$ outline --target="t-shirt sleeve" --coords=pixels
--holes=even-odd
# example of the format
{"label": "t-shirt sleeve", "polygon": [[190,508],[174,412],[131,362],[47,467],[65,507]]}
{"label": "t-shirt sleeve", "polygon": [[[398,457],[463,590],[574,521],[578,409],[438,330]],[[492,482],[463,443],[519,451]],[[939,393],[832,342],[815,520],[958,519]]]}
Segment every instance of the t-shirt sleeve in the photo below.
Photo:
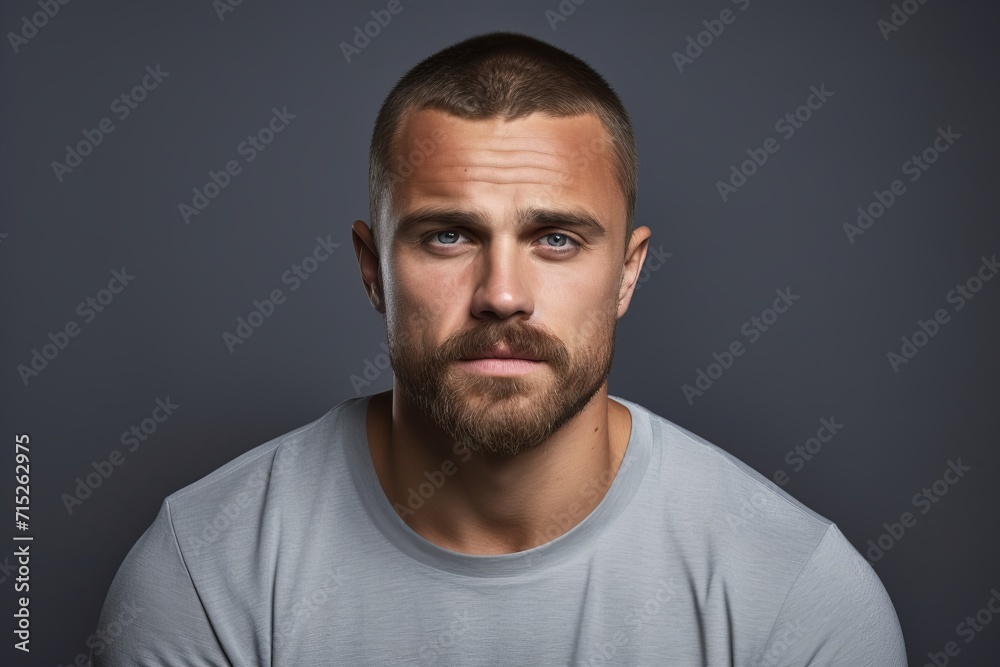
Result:
{"label": "t-shirt sleeve", "polygon": [[831,525],[792,585],[777,616],[761,660],[754,667],[819,667],[847,665],[854,667],[906,667],[905,646],[897,615],[886,590],[872,567],[850,543],[835,525]]}
{"label": "t-shirt sleeve", "polygon": [[114,667],[137,665],[148,667],[185,665],[198,666],[230,666],[229,661],[221,647],[180,553],[172,525],[168,501],[164,500],[157,517],[131,549],[117,572],[105,600],[96,632],[90,643],[91,663],[96,667]]}

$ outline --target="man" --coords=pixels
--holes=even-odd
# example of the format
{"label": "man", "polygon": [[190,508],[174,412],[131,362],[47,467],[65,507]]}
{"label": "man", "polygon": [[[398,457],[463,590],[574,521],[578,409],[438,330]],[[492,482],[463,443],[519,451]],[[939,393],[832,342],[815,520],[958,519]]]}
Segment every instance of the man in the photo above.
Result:
{"label": "man", "polygon": [[394,378],[392,391],[343,401],[313,423],[258,447],[166,499],[155,521],[128,554],[108,594],[99,627],[119,621],[120,634],[94,653],[98,665],[788,665],[905,666],[903,641],[895,611],[877,575],[834,525],[725,452],[633,402],[607,394],[617,320],[626,313],[647,251],[650,229],[633,226],[637,179],[635,143],[627,114],[616,95],[590,66],[562,51],[526,36],[498,33],[466,40],[422,61],[394,87],[375,121],[370,168],[372,228],[356,220],[352,235],[364,285],[374,308],[384,315]]}

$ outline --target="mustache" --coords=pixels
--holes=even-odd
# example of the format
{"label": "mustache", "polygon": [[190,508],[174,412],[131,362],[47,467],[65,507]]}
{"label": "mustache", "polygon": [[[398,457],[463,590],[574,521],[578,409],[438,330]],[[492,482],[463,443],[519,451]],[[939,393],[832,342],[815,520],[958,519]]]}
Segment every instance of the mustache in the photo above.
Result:
{"label": "mustache", "polygon": [[567,354],[564,346],[557,338],[522,320],[516,320],[509,323],[493,322],[475,327],[453,335],[439,349],[439,358],[446,362],[461,359],[479,357],[498,346],[502,346],[510,350],[513,356],[522,356],[536,358],[557,363],[564,361]]}

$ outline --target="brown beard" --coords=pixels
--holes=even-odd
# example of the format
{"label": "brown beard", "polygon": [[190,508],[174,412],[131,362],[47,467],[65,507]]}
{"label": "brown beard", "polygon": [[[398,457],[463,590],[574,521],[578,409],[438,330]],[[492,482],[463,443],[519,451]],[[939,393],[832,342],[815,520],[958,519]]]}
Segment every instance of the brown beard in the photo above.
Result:
{"label": "brown beard", "polygon": [[[520,319],[492,320],[452,335],[435,351],[428,353],[406,336],[388,335],[389,359],[400,387],[407,399],[454,439],[456,451],[463,446],[481,454],[507,458],[537,447],[581,411],[602,386],[610,372],[613,361],[617,320],[615,310],[595,315],[597,330],[573,357],[558,338]],[[544,360],[547,366],[525,376],[490,376],[461,371],[454,363],[457,359],[472,358],[501,343],[515,353],[526,353]]]}

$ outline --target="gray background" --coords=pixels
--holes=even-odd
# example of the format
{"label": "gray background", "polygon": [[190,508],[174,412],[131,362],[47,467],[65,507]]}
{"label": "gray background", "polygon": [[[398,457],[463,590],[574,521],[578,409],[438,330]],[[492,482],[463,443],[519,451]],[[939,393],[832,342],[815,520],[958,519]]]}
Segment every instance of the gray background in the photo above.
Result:
{"label": "gray background", "polygon": [[[754,0],[744,12],[731,2],[586,2],[552,29],[545,13],[559,2],[411,2],[348,64],[339,47],[386,2],[275,3],[247,0],[220,18],[209,0],[186,2],[70,2],[17,51],[3,44],[2,171],[2,438],[8,443],[1,501],[13,505],[13,434],[31,435],[31,655],[8,650],[10,664],[68,664],[85,651],[108,586],[127,551],[152,520],[163,498],[258,444],[309,422],[357,391],[350,381],[383,351],[384,325],[365,297],[350,239],[350,222],[367,216],[367,148],[375,113],[393,83],[420,58],[471,35],[504,28],[543,38],[584,58],[610,80],[632,116],[641,152],[637,222],[654,230],[650,243],[672,257],[647,273],[620,328],[610,393],[627,397],[715,442],[769,477],[781,468],[790,474],[787,491],[835,523],[861,552],[906,510],[918,521],[874,566],[896,604],[912,665],[955,640],[962,650],[950,665],[988,665],[1000,655],[1000,622],[992,622],[966,644],[955,625],[985,606],[992,588],[1000,586],[997,463],[1000,280],[991,281],[958,313],[945,296],[1000,248],[995,204],[998,170],[996,4],[931,0],[885,40],[876,23],[892,14],[891,2]],[[801,298],[691,405],[680,389],[741,334],[739,328],[787,287]],[[69,515],[61,497],[120,445],[119,437],[167,397],[181,406]],[[221,336],[276,287],[288,300],[231,354]],[[851,244],[842,227],[897,177],[908,187],[877,223]],[[244,169],[189,225],[177,208],[232,158]],[[897,374],[885,357],[940,307],[952,318]],[[781,148],[726,202],[715,184],[770,136]],[[949,125],[962,137],[915,183],[901,175],[901,165]],[[59,183],[51,165],[106,116],[116,129]],[[26,386],[16,370],[72,319],[82,331]],[[295,292],[280,278],[327,234],[342,246]],[[681,73],[671,57],[727,7],[737,18]],[[275,106],[297,116],[249,165],[237,153],[238,144],[267,123]],[[834,94],[794,136],[784,140],[773,125],[823,83]],[[800,470],[794,472],[784,458],[832,415],[845,428]],[[124,266],[136,279],[88,324],[75,310]],[[910,500],[958,458],[972,469],[924,514]],[[109,108],[157,63],[169,75],[125,120]],[[19,31],[37,3],[17,0],[0,9],[3,32]],[[13,574],[4,561],[2,636],[12,637]],[[362,394],[388,389],[391,374],[383,372]]]}

